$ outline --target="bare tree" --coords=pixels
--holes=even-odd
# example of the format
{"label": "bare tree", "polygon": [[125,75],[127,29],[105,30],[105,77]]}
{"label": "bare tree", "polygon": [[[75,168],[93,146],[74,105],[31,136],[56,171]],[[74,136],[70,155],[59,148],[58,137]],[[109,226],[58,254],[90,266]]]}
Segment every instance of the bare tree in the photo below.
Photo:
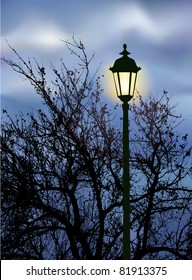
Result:
{"label": "bare tree", "polygon": [[131,121],[133,125],[132,136],[132,168],[134,176],[134,182],[132,190],[132,216],[133,226],[136,236],[135,241],[133,242],[135,250],[135,258],[179,258],[184,259],[189,257],[186,254],[186,248],[189,230],[192,222],[191,217],[192,204],[191,201],[192,196],[191,187],[191,175],[190,177],[191,163],[190,159],[191,153],[191,149],[187,142],[188,134],[182,136],[177,132],[177,128],[181,122],[180,118],[175,111],[175,106],[170,104],[170,98],[165,91],[161,98],[150,96],[144,102],[140,95],[138,104],[135,102],[132,107],[133,117]]}
{"label": "bare tree", "polygon": [[[61,59],[61,71],[57,70],[55,66],[51,65],[55,78],[52,82],[48,81],[45,68],[35,60],[35,67],[31,61],[27,62],[12,48],[19,60],[18,63],[7,59],[3,59],[15,71],[24,76],[31,84],[42,99],[44,108],[30,113],[26,116],[22,114],[14,119],[4,110],[7,119],[2,123],[2,258],[7,259],[122,259],[122,135],[107,104],[102,99],[101,77],[91,76],[89,68],[93,57],[88,58],[83,44],[74,39],[72,43],[65,42],[68,49],[78,60],[77,67],[69,68]],[[139,102],[135,102],[132,107],[131,133],[132,137],[131,148],[131,215],[132,257],[138,259],[175,258],[190,259],[189,251],[190,247],[191,190],[187,179],[190,174],[190,167],[189,157],[192,149],[187,145],[187,135],[181,137],[175,133],[178,118],[173,112],[174,107],[170,105],[169,96],[165,92],[161,100],[151,97],[145,100],[139,97]]]}

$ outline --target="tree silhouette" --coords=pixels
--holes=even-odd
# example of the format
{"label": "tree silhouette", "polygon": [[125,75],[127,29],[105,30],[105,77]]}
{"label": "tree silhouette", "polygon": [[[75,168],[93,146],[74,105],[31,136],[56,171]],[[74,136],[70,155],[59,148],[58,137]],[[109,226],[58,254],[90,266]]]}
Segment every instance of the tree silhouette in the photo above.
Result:
{"label": "tree silhouette", "polygon": [[[68,50],[78,59],[77,67],[68,68],[63,60],[61,60],[61,71],[51,64],[55,79],[49,83],[46,73],[46,69],[35,60],[35,67],[30,60],[26,61],[12,48],[20,62],[17,63],[6,58],[2,59],[17,72],[25,77],[41,97],[43,102],[43,109],[20,115],[13,119],[4,108],[6,117],[2,124],[2,259],[122,259],[122,134],[108,106],[102,99],[101,79],[90,73],[90,64],[94,56],[88,58],[83,44],[73,39],[73,43],[65,41]],[[165,91],[161,98],[150,97],[144,100],[140,95],[131,107],[132,118],[130,122],[131,144],[131,245],[132,259],[191,259],[191,244],[189,240],[191,236],[191,192],[189,180],[191,173],[190,157],[191,149],[187,142],[187,135],[181,136],[176,132],[180,118],[174,113],[175,107],[170,105],[169,95]]]}
{"label": "tree silhouette", "polygon": [[191,164],[190,160],[191,151],[191,147],[188,147],[187,140],[188,134],[181,136],[175,131],[180,123],[180,117],[175,114],[175,106],[170,104],[170,99],[165,91],[163,95],[160,99],[151,96],[145,102],[139,96],[139,105],[133,104],[132,108],[133,114],[133,118],[131,121],[135,123],[132,133],[133,144],[132,153],[132,168],[135,178],[132,190],[132,202],[133,227],[136,232],[136,238],[134,243],[135,249],[135,257],[140,259],[145,257],[156,258],[156,256],[160,256],[168,258],[173,258],[173,254],[176,258],[189,258],[186,254],[186,245],[189,236],[187,234],[191,225],[191,195],[190,176]]}

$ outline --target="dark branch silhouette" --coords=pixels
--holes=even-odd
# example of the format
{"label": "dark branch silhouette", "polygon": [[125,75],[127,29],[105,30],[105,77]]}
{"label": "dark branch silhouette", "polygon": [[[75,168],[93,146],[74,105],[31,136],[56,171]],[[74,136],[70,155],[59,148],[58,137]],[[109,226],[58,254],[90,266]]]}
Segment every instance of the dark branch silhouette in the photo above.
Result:
{"label": "dark branch silhouette", "polygon": [[[2,259],[122,259],[122,136],[117,123],[107,104],[102,99],[101,78],[91,74],[90,67],[93,57],[88,58],[84,45],[74,39],[72,43],[65,41],[67,48],[77,60],[77,66],[69,68],[62,59],[60,71],[51,63],[51,68],[55,77],[53,81],[49,81],[46,75],[46,68],[37,62],[26,61],[11,47],[20,62],[15,62],[3,57],[3,61],[28,80],[42,99],[44,108],[12,118],[4,108],[5,119],[2,124]],[[189,179],[191,179],[191,148],[188,144],[188,135],[181,136],[177,133],[180,117],[175,112],[175,106],[171,105],[169,95],[165,91],[161,98],[151,97],[144,99],[140,96],[133,103],[131,110],[132,116],[130,122],[131,144],[131,245],[132,259],[191,259],[191,187]]]}

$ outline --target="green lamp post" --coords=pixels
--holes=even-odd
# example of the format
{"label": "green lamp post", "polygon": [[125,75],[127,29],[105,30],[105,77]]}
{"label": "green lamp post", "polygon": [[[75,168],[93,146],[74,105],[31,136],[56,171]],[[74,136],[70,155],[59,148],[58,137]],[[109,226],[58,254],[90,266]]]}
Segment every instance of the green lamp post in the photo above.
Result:
{"label": "green lamp post", "polygon": [[120,53],[122,57],[116,60],[113,67],[110,68],[113,74],[116,92],[119,99],[123,102],[122,106],[123,110],[123,259],[127,260],[131,259],[130,252],[130,184],[129,161],[129,140],[128,117],[129,105],[128,103],[132,98],[134,94],[137,78],[137,72],[142,69],[136,65],[135,61],[128,56],[130,53],[126,50],[128,45],[124,44],[123,46],[124,50]]}

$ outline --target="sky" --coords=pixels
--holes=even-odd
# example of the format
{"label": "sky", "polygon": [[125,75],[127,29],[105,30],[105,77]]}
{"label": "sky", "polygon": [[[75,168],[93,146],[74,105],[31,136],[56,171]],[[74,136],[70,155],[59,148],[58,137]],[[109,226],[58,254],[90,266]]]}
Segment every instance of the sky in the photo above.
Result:
{"label": "sky", "polygon": [[[56,0],[32,0],[28,1],[18,0],[1,0],[1,57],[16,59],[4,39],[25,58],[35,58],[45,65],[50,65],[51,61],[55,66],[63,57],[70,61],[70,57],[64,57],[65,46],[61,39],[71,39],[74,34],[77,39],[81,39],[89,53],[95,52],[94,64],[95,70],[101,63],[100,70],[105,76],[103,84],[104,90],[104,98],[110,102],[118,102],[116,95],[115,97],[112,75],[109,68],[120,55],[123,44],[127,44],[130,55],[142,69],[138,74],[138,83],[137,88],[141,95],[154,94],[160,96],[164,89],[172,96],[172,103],[178,104],[177,111],[181,113],[186,121],[182,124],[184,130],[191,130],[192,108],[192,0],[163,0],[159,1],[149,0]],[[37,106],[40,102],[28,83],[2,62],[1,69],[1,85],[2,105],[16,114],[19,110],[24,111]]]}

